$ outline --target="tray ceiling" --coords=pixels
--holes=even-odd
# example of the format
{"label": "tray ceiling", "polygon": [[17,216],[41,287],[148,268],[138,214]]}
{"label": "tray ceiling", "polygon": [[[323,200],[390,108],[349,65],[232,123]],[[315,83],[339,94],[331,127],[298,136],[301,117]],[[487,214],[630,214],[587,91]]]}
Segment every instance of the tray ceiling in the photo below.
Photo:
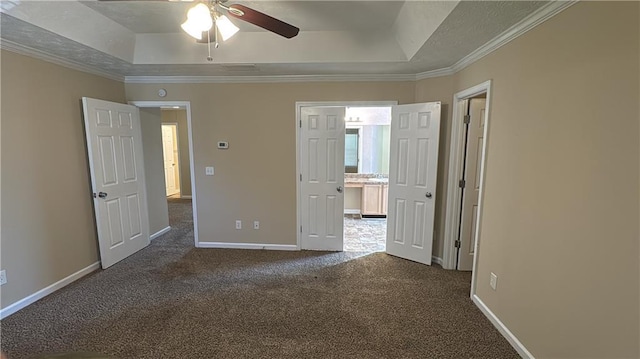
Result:
{"label": "tray ceiling", "polygon": [[234,21],[241,29],[237,35],[213,50],[213,62],[207,62],[207,46],[196,43],[180,29],[187,10],[195,3],[170,1],[22,1],[2,1],[1,34],[3,42],[95,69],[116,76],[239,76],[413,74],[449,68],[548,3],[539,1],[254,1],[229,2],[245,5],[300,27],[300,35],[292,39],[285,39],[242,21]]}

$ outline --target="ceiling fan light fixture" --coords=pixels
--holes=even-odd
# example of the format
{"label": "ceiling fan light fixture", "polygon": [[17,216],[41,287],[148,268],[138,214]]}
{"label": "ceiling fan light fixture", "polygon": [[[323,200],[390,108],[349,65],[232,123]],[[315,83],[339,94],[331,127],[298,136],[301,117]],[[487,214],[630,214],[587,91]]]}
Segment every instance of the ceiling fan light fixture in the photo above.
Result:
{"label": "ceiling fan light fixture", "polygon": [[199,3],[188,11],[187,16],[187,20],[181,25],[182,29],[186,32],[191,36],[199,40],[203,39],[202,38],[202,33],[210,30],[213,25],[213,20],[208,6],[202,3]]}
{"label": "ceiling fan light fixture", "polygon": [[225,15],[221,15],[216,18],[215,24],[224,42],[225,41],[230,38],[238,32],[239,28],[232,23]]}
{"label": "ceiling fan light fixture", "polygon": [[202,31],[200,31],[200,27],[195,24],[192,22],[187,21],[181,25],[182,29],[188,34],[194,38],[198,40],[202,40]]}

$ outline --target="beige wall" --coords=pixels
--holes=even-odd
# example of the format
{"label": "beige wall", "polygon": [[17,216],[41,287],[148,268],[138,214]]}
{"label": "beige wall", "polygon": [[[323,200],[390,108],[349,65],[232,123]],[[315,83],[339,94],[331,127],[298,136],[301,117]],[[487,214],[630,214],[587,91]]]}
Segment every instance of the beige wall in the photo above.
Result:
{"label": "beige wall", "polygon": [[1,85],[4,90],[1,97],[2,139],[2,199],[1,256],[2,268],[7,271],[8,283],[2,286],[1,306],[4,307],[50,285],[63,278],[98,261],[97,239],[95,229],[80,98],[84,96],[119,102],[125,101],[123,84],[2,50]]}
{"label": "beige wall", "polygon": [[[157,88],[167,88],[167,101],[191,101],[199,233],[201,242],[246,242],[255,243],[296,244],[296,144],[295,101],[317,101],[396,100],[402,103],[414,102],[414,82],[361,83],[292,83],[270,84],[166,84],[158,85],[126,84],[128,100],[157,100]],[[220,140],[229,141],[229,150],[217,150],[216,143]],[[204,176],[204,166],[215,166],[215,176]],[[261,222],[260,231],[252,230],[250,224],[254,219]],[[235,219],[243,220],[243,230],[235,230]]]}
{"label": "beige wall", "polygon": [[[477,294],[536,358],[639,358],[639,274],[638,270],[639,166],[639,18],[638,3],[580,2],[454,76],[454,93],[489,79],[493,80],[484,207],[482,215]],[[498,291],[489,288],[490,271],[498,274]],[[425,80],[417,87],[434,88],[435,80]]]}
{"label": "beige wall", "polygon": [[150,236],[168,227],[169,226],[168,207],[166,196],[166,190],[164,170],[161,111],[159,108],[140,108],[140,115],[146,185],[149,223],[149,227]]}
{"label": "beige wall", "polygon": [[181,196],[192,196],[191,181],[189,147],[188,130],[188,124],[186,110],[181,109],[177,110],[162,109],[162,123],[177,123],[178,131],[179,161],[180,172],[179,175],[179,180]]}

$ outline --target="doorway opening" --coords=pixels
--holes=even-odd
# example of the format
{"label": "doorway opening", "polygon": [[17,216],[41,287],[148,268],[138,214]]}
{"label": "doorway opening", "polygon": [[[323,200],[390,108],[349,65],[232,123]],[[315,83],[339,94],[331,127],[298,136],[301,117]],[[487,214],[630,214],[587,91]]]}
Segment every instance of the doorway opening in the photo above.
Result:
{"label": "doorway opening", "polygon": [[352,107],[345,107],[345,175],[344,182],[345,186],[344,201],[344,251],[373,252],[385,251],[386,247],[387,227],[388,188],[390,148],[391,107],[387,106],[377,107]]}
{"label": "doorway opening", "polygon": [[165,180],[169,221],[171,228],[186,229],[192,227],[193,215],[191,178],[189,150],[188,146],[188,125],[186,108],[179,106],[162,106],[161,110],[163,153]]}
{"label": "doorway opening", "polygon": [[471,296],[475,291],[477,257],[480,249],[479,240],[481,230],[482,206],[489,120],[489,110],[491,95],[491,80],[455,94],[453,103],[454,107],[450,155],[449,174],[443,260],[443,268],[464,271],[472,271],[472,281]]}
{"label": "doorway opening", "polygon": [[[148,196],[152,196],[160,212],[164,206],[165,220],[170,224],[167,228],[152,235],[152,239],[156,238],[169,231],[193,231],[195,247],[198,246],[197,218],[195,188],[190,102],[183,101],[135,101],[130,103],[153,115],[147,118],[146,135],[150,142],[158,144],[151,146],[156,149],[150,153],[145,153],[145,161],[158,164],[152,170],[153,175],[160,183],[152,189],[148,187]],[[145,135],[145,128],[143,128],[143,138]]]}
{"label": "doorway opening", "polygon": [[[429,102],[398,105],[393,103],[334,103],[296,102],[296,139],[297,147],[296,156],[297,170],[298,248],[310,250],[344,251],[345,167],[346,107],[390,107],[392,115],[389,146],[389,179],[371,176],[365,180],[378,185],[379,205],[374,207],[379,215],[386,208],[388,217],[385,253],[428,265],[432,263],[437,176],[439,131],[442,106],[440,102]],[[387,185],[387,200],[384,194],[385,180]]]}

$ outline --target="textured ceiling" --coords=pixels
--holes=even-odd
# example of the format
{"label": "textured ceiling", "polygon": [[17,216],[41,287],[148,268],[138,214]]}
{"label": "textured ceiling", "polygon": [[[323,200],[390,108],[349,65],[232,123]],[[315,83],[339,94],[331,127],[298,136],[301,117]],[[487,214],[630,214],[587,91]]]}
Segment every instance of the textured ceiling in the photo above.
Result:
{"label": "textured ceiling", "polygon": [[[213,54],[216,59],[244,51],[242,61],[222,61],[206,62],[206,46],[194,44],[179,28],[185,13],[193,3],[160,1],[85,1],[65,9],[83,14],[87,11],[98,20],[113,23],[111,32],[95,30],[95,34],[90,33],[78,36],[66,27],[62,19],[57,22],[55,14],[38,14],[38,5],[7,10],[3,0],[3,12],[0,17],[1,35],[3,40],[119,76],[213,76],[413,74],[450,67],[545,4],[539,1],[462,1],[445,13],[431,32],[426,32],[414,54],[403,56],[396,41],[403,42],[393,32],[402,13],[405,1],[242,1],[238,2],[296,25],[302,30],[300,36],[293,41],[284,39],[249,24],[237,21],[242,33],[236,42],[223,43]],[[119,40],[107,37],[113,33],[124,33],[131,37],[130,59],[107,49]],[[429,2],[426,14],[418,14],[429,20],[431,7],[436,13],[438,2]],[[138,60],[144,51],[155,61],[145,63]],[[333,47],[332,38],[347,44]],[[252,63],[256,66],[237,67],[236,63]],[[93,45],[92,39],[107,44],[102,47]],[[175,53],[182,54],[178,61],[168,60],[176,57]],[[242,47],[242,41],[253,45]]]}
{"label": "textured ceiling", "polygon": [[[240,1],[241,4],[262,12],[273,15],[284,21],[295,25],[303,31],[369,31],[381,28],[391,28],[403,4],[403,1],[376,1],[372,2],[346,1]],[[171,33],[180,31],[180,24],[185,20],[188,9],[193,6],[193,2],[175,1],[83,1],[82,3],[99,13],[117,22],[135,33]],[[258,27],[238,20],[236,24],[244,31],[262,31]],[[225,4],[230,5],[237,2],[230,1]]]}

